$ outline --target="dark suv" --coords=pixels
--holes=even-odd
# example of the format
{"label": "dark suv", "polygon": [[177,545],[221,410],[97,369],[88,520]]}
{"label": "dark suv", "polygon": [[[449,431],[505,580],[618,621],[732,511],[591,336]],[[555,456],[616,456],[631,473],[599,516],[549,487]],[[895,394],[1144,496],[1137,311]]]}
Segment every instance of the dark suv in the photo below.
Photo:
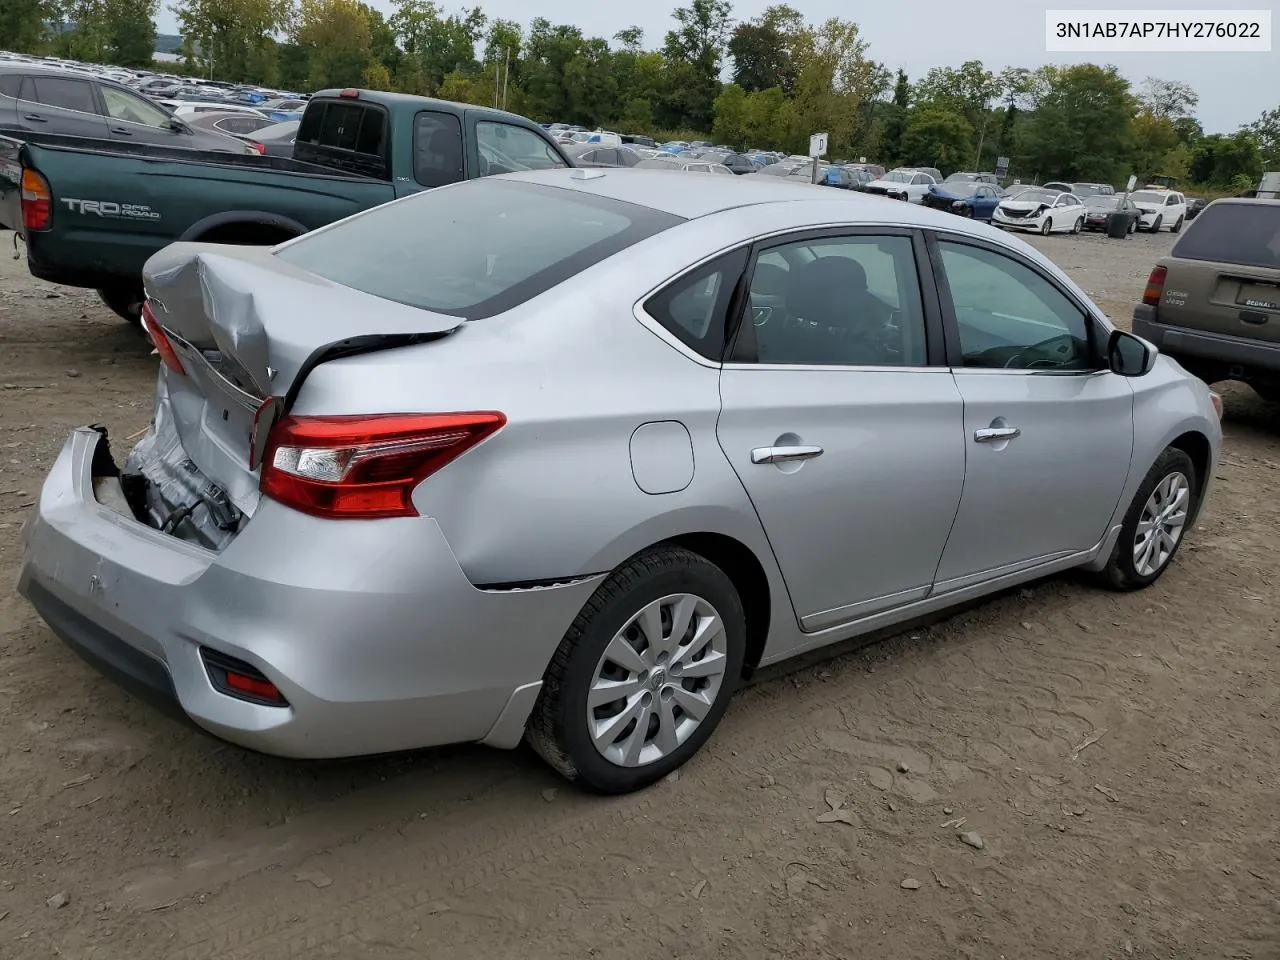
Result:
{"label": "dark suv", "polygon": [[150,100],[121,85],[91,75],[21,63],[0,64],[0,134],[24,139],[34,134],[51,134],[243,154],[252,149],[234,138],[213,132],[197,131]]}
{"label": "dark suv", "polygon": [[1150,275],[1144,295],[1133,314],[1133,332],[1150,341],[1192,373],[1211,384],[1223,380],[1243,381],[1268,400],[1280,401],[1280,200],[1231,198],[1213,201],[1187,226],[1168,257],[1160,259]]}

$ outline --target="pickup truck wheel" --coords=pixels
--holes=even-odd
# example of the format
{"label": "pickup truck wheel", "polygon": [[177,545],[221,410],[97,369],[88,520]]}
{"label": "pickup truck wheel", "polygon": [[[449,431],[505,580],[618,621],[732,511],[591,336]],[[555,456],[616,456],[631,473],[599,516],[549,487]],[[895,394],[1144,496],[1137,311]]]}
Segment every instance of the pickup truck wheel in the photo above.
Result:
{"label": "pickup truck wheel", "polygon": [[144,295],[141,287],[112,287],[110,288],[101,288],[96,291],[104,304],[121,318],[133,324],[140,324],[142,304],[144,299]]}

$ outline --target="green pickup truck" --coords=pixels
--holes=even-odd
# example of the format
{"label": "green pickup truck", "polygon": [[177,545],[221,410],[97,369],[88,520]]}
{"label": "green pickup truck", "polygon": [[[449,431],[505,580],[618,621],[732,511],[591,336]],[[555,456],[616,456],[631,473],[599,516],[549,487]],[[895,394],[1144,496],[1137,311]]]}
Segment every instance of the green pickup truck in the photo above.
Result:
{"label": "green pickup truck", "polygon": [[147,258],[174,240],[270,246],[381,203],[460,180],[513,171],[572,165],[546,131],[526,118],[496,110],[414,96],[354,89],[334,90],[314,94],[301,118],[292,158],[198,152],[187,149],[60,136],[0,137],[0,224],[23,235],[30,273],[51,282],[96,289],[105,303],[119,315],[136,323],[142,306],[141,270]]}

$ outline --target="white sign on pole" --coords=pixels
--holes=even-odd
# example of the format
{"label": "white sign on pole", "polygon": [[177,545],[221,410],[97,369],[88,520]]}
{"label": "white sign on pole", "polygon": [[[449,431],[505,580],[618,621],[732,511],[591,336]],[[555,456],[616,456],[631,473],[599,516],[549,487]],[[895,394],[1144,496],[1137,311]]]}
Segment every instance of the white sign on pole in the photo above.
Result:
{"label": "white sign on pole", "polygon": [[1131,175],[1128,179],[1125,190],[1129,192],[1133,191],[1137,183],[1137,179],[1136,175]]}
{"label": "white sign on pole", "polygon": [[816,159],[825,155],[828,148],[828,134],[824,132],[811,135],[809,143],[809,156]]}

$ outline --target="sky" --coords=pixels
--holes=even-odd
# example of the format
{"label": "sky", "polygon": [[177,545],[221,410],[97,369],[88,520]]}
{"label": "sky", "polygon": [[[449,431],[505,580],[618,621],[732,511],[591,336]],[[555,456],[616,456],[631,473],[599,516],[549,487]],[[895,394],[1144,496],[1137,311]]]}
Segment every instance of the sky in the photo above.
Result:
{"label": "sky", "polygon": [[[964,60],[977,59],[996,72],[1007,66],[1034,68],[1049,63],[1097,62],[1113,64],[1137,86],[1148,76],[1188,82],[1201,97],[1195,114],[1208,133],[1230,133],[1280,104],[1280,53],[1162,53],[1078,54],[1045,52],[1045,10],[1078,8],[1063,0],[987,0],[967,12],[951,0],[911,0],[907,4],[881,1],[853,6],[845,0],[790,0],[814,24],[833,16],[856,20],[869,47],[869,55],[894,70],[902,67],[913,81],[935,66],[959,66]],[[579,26],[586,35],[609,37],[633,23],[644,29],[646,48],[661,46],[678,0],[639,0],[630,4],[600,0],[444,0],[439,4],[449,13],[463,6],[479,6],[492,18],[512,19],[525,24],[536,15]],[[1152,0],[1127,0],[1121,4],[1101,0],[1083,0],[1078,9],[1170,9]],[[1274,5],[1274,0],[1201,0],[1198,9],[1264,9]],[[749,20],[769,5],[769,0],[737,0],[734,4],[735,20]],[[158,21],[161,32],[176,32],[175,20],[166,5]],[[390,13],[391,0],[367,0],[375,7]]]}

